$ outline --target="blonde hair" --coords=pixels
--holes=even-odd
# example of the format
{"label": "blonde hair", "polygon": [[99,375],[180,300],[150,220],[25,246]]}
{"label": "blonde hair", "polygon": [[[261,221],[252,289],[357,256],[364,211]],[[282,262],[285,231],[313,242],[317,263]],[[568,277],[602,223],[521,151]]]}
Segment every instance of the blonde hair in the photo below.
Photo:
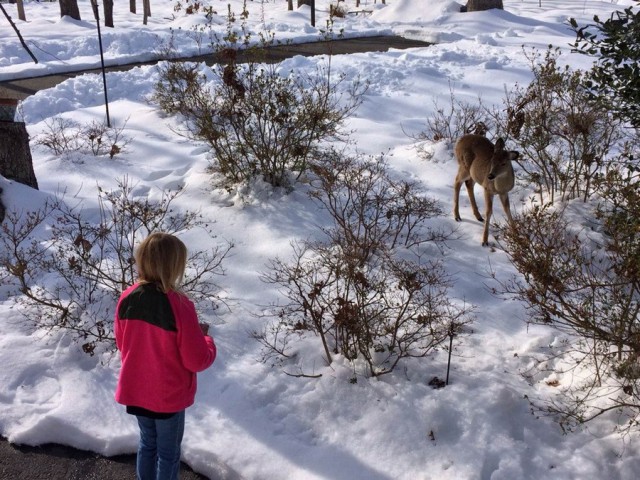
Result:
{"label": "blonde hair", "polygon": [[138,272],[139,283],[156,283],[165,294],[170,290],[179,291],[179,285],[183,279],[187,258],[187,248],[181,240],[170,234],[158,232],[154,232],[141,242],[135,253],[135,259]]}

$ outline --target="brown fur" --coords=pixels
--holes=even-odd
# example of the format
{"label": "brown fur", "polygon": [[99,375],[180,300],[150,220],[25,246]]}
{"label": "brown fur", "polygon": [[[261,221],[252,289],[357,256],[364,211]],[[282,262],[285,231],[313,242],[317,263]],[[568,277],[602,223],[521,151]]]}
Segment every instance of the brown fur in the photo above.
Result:
{"label": "brown fur", "polygon": [[[456,221],[460,221],[459,208],[459,194],[463,182],[466,186],[474,216],[480,221],[484,221],[484,227],[482,245],[487,247],[490,218],[492,214],[494,195],[498,195],[500,199],[509,222],[513,220],[511,213],[508,193],[514,187],[515,177],[511,161],[520,157],[518,152],[504,150],[504,139],[498,139],[495,145],[483,135],[467,134],[459,138],[455,146],[455,153],[458,163],[458,170],[454,185],[454,217]],[[485,206],[485,219],[480,215],[474,193],[474,186],[477,182],[484,188]]]}

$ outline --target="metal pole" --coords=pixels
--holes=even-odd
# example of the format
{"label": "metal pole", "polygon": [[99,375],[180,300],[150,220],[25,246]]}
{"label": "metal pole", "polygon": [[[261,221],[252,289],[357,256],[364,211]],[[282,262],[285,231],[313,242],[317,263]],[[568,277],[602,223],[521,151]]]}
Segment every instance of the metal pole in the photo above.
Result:
{"label": "metal pole", "polygon": [[101,37],[100,21],[97,0],[91,0],[95,18],[96,18],[100,52],[101,62],[102,75],[103,79],[104,93],[106,113],[107,127],[111,128],[110,119],[108,98],[105,67],[104,61],[103,48]]}
{"label": "metal pole", "polygon": [[445,385],[449,385],[449,376],[451,360],[452,352],[453,340],[453,336],[454,338],[453,332],[450,332],[449,336],[450,336],[449,350],[448,359],[447,371],[446,376]]}

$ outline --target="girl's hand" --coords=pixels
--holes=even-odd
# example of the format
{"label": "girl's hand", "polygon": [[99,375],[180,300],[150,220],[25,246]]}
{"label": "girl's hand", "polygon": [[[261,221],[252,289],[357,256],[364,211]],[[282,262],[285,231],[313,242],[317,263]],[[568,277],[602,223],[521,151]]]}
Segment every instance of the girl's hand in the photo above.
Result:
{"label": "girl's hand", "polygon": [[209,324],[200,322],[202,323],[199,323],[200,328],[203,334],[204,335],[208,335],[209,328]]}

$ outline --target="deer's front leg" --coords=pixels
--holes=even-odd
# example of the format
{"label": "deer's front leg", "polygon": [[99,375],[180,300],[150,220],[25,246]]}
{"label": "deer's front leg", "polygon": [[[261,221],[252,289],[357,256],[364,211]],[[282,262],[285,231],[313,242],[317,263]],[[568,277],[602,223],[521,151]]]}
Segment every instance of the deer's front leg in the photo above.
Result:
{"label": "deer's front leg", "polygon": [[488,239],[490,220],[492,215],[493,205],[493,195],[491,194],[485,189],[485,205],[486,207],[485,212],[485,216],[483,233],[482,242],[482,246],[488,246]]}
{"label": "deer's front leg", "polygon": [[513,222],[513,219],[510,207],[510,203],[508,194],[500,194],[500,199],[505,213],[507,217],[510,224],[514,223]]}

